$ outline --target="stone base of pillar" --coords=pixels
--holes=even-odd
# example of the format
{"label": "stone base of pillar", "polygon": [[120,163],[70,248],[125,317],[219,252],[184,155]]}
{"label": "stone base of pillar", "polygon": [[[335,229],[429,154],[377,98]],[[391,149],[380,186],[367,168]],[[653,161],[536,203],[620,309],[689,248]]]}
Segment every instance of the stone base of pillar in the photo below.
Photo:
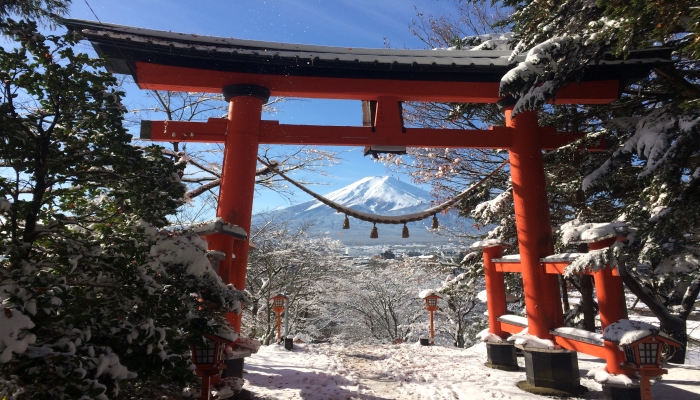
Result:
{"label": "stone base of pillar", "polygon": [[527,385],[517,385],[522,389],[529,392],[539,394],[546,395],[543,390],[557,396],[579,394],[587,391],[587,389],[581,385],[576,352],[567,350],[554,350],[520,347],[524,350],[524,354],[526,369]]}
{"label": "stone base of pillar", "polygon": [[507,371],[518,371],[519,368],[517,362],[516,353],[516,349],[514,345],[510,343],[486,343],[487,351],[487,362],[485,365],[490,368]]}
{"label": "stone base of pillar", "polygon": [[285,349],[290,351],[293,350],[294,345],[293,344],[293,338],[285,338],[284,341],[284,345]]}
{"label": "stone base of pillar", "polygon": [[429,346],[430,344],[430,339],[428,338],[420,338],[420,344],[423,346]]}
{"label": "stone base of pillar", "polygon": [[222,378],[230,377],[234,377],[243,378],[244,358],[228,360],[225,361],[226,368],[222,372]]}
{"label": "stone base of pillar", "polygon": [[637,383],[630,386],[619,385],[613,384],[602,384],[603,392],[603,400],[641,400],[641,394],[640,387]]}

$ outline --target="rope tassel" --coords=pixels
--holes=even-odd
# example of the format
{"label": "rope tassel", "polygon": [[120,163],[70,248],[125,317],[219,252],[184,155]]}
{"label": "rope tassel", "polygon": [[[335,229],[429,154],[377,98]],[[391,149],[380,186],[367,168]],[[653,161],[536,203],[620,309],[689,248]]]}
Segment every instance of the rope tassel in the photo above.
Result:
{"label": "rope tassel", "polygon": [[347,216],[348,215],[345,215],[343,223],[342,229],[350,229],[350,225],[349,220]]}
{"label": "rope tassel", "polygon": [[377,239],[378,237],[378,231],[375,223],[371,231],[370,238],[373,239]]}
{"label": "rope tassel", "polygon": [[432,220],[432,229],[438,229],[439,227],[439,223],[437,218],[435,214],[434,213]]}
{"label": "rope tassel", "polygon": [[405,223],[403,226],[402,233],[402,238],[409,238],[409,232],[408,228]]}

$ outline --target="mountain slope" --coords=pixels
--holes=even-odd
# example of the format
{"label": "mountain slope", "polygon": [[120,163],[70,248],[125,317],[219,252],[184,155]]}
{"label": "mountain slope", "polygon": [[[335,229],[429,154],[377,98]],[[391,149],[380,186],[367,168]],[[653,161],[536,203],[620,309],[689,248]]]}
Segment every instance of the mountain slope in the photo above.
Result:
{"label": "mountain slope", "polygon": [[[313,200],[273,212],[278,216],[295,224],[309,223],[313,226],[308,230],[314,234],[326,234],[348,245],[370,245],[424,243],[437,243],[450,241],[448,237],[437,235],[427,229],[431,223],[431,219],[409,223],[410,238],[406,239],[401,238],[402,225],[378,225],[379,239],[369,239],[372,223],[350,218],[350,230],[342,230],[344,216],[317,200]],[[367,177],[324,196],[328,199],[355,210],[373,214],[394,216],[421,212],[431,207],[431,197],[428,192],[394,178],[386,177]],[[471,226],[470,220],[458,217],[456,211],[451,211],[444,215],[438,215],[441,226],[456,229],[459,224]],[[255,217],[253,223],[270,217],[269,213]]]}

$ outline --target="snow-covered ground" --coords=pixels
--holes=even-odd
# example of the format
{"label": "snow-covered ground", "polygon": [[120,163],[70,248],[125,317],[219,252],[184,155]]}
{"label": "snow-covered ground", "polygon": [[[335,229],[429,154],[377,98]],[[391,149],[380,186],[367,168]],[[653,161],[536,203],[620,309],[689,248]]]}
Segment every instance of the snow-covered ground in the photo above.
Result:
{"label": "snow-covered ground", "polygon": [[[544,398],[521,391],[515,383],[526,379],[523,358],[517,359],[522,369],[517,372],[499,371],[485,367],[486,351],[483,344],[467,349],[436,346],[425,347],[417,344],[344,346],[324,344],[295,344],[294,352],[286,351],[281,345],[263,346],[258,353],[246,359],[244,376],[246,383],[244,387],[253,393],[253,398],[258,400],[295,399],[315,400],[354,399],[386,400],[391,399],[466,399],[470,400],[487,399],[540,399]],[[690,400],[700,398],[700,366],[690,365],[668,365],[669,374],[651,388],[654,399]],[[603,365],[603,361],[579,353],[579,367],[582,378],[580,383],[590,390],[580,399],[603,399],[601,385],[584,377],[589,370]]]}

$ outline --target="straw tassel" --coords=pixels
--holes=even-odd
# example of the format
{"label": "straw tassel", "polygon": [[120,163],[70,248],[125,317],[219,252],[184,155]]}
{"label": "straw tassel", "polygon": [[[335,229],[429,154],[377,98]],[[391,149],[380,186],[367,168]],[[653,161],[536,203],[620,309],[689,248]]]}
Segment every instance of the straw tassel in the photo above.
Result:
{"label": "straw tassel", "polygon": [[405,223],[403,226],[402,233],[402,238],[409,238],[409,232],[408,228]]}
{"label": "straw tassel", "polygon": [[370,238],[373,239],[377,239],[378,237],[378,229],[377,231],[376,223],[374,223],[374,225],[371,231]]}
{"label": "straw tassel", "polygon": [[438,219],[437,219],[436,215],[433,215],[432,222],[432,229],[438,229],[439,227]]}
{"label": "straw tassel", "polygon": [[349,220],[347,216],[346,214],[343,223],[342,229],[350,229],[350,225]]}

